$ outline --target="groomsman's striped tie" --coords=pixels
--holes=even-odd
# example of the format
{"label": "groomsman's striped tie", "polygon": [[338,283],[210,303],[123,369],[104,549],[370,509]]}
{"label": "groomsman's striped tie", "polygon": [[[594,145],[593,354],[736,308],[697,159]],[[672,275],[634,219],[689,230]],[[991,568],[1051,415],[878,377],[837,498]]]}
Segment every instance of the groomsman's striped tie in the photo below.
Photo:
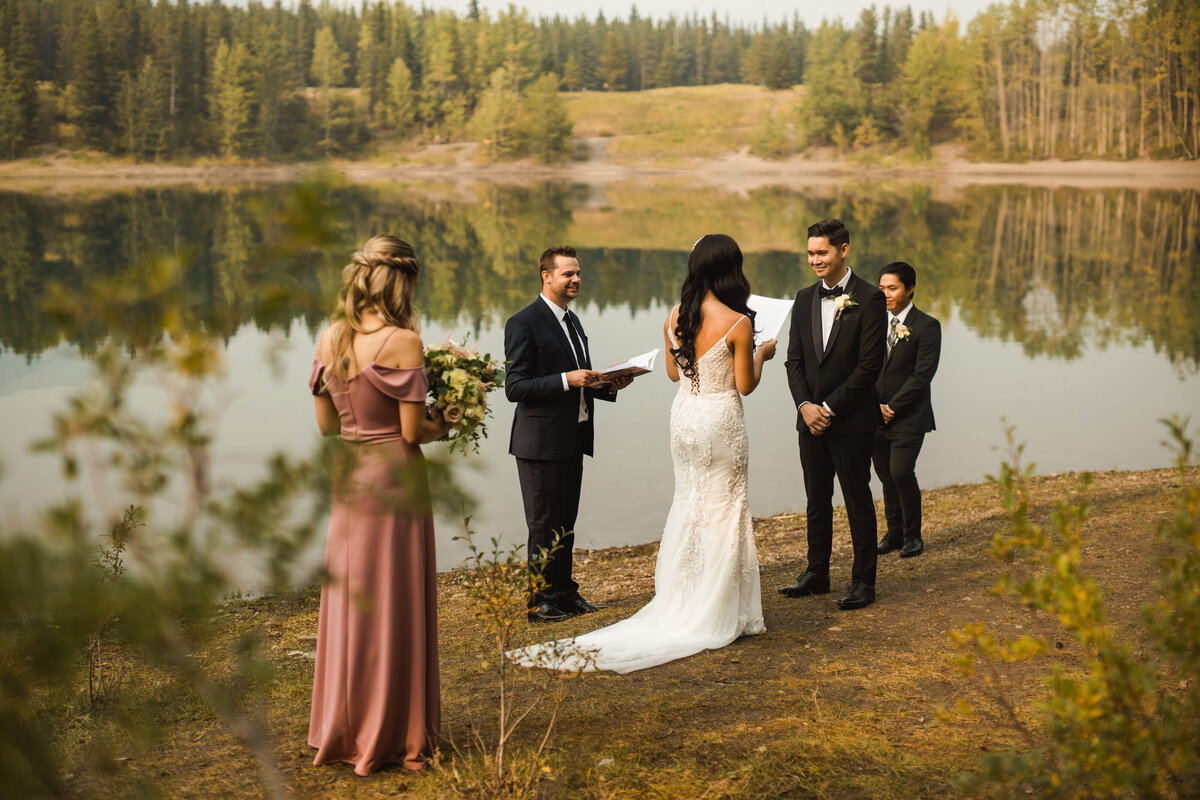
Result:
{"label": "groomsman's striped tie", "polygon": [[887,350],[889,354],[897,341],[897,335],[896,330],[899,324],[899,317],[892,317],[886,341],[887,345]]}

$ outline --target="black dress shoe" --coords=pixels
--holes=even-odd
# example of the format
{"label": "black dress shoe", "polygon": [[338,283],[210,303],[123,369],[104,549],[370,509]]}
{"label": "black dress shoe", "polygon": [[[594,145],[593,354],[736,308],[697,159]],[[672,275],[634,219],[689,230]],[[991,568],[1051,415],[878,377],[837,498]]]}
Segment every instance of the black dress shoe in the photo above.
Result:
{"label": "black dress shoe", "polygon": [[778,592],[788,597],[795,598],[830,593],[830,588],[828,575],[819,575],[806,571],[797,580],[795,584],[777,588]]}
{"label": "black dress shoe", "polygon": [[905,541],[900,551],[900,557],[903,558],[918,556],[924,552],[924,546],[921,538],[913,538]]}
{"label": "black dress shoe", "polygon": [[866,607],[875,601],[875,587],[859,582],[850,584],[844,597],[837,601],[838,608],[844,610],[852,610]]}
{"label": "black dress shoe", "polygon": [[545,602],[532,607],[527,611],[527,619],[532,622],[554,622],[564,620],[572,615],[548,602]]}
{"label": "black dress shoe", "polygon": [[593,604],[578,596],[573,599],[562,603],[561,608],[563,611],[571,615],[575,615],[592,613],[606,608],[607,606],[600,604]]}
{"label": "black dress shoe", "polygon": [[877,555],[885,555],[902,548],[902,540],[884,536],[877,546]]}

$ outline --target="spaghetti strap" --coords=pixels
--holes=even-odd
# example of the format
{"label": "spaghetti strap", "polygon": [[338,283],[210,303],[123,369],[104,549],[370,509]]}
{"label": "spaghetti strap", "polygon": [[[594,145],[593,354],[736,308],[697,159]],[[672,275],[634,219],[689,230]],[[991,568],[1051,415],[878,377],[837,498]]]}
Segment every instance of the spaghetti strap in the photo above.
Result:
{"label": "spaghetti strap", "polygon": [[378,349],[371,362],[377,361],[379,355],[390,339],[392,335],[400,329],[398,327],[394,327],[388,334]]}
{"label": "spaghetti strap", "polygon": [[734,324],[726,333],[722,338],[726,338],[740,323],[742,321],[750,318],[743,314],[739,318]]}
{"label": "spaghetti strap", "polygon": [[673,307],[668,316],[668,323],[667,327],[668,335],[673,346],[678,348],[679,344],[674,335],[674,326],[673,321],[677,323],[677,316]]}

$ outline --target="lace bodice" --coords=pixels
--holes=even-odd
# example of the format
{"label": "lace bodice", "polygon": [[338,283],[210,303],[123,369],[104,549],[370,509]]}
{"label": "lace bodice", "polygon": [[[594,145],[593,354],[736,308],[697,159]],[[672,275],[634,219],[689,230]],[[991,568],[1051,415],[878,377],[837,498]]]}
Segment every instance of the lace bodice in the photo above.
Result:
{"label": "lace bodice", "polygon": [[733,368],[733,355],[729,349],[726,334],[696,361],[696,377],[689,380],[685,378],[681,380],[681,389],[685,389],[694,395],[707,395],[737,391]]}

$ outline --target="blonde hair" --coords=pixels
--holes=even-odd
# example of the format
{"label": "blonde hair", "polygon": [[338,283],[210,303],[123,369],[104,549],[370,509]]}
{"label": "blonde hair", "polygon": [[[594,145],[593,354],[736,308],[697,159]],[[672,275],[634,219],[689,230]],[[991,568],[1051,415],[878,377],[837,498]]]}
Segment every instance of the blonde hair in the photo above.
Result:
{"label": "blonde hair", "polygon": [[371,237],[352,257],[352,261],[343,270],[342,285],[335,308],[331,316],[330,343],[333,357],[330,371],[339,378],[346,381],[355,358],[352,345],[355,333],[370,333],[378,329],[364,330],[362,316],[365,311],[372,310],[382,318],[385,325],[419,331],[419,317],[412,301],[421,264],[410,244],[394,236],[382,234]]}

